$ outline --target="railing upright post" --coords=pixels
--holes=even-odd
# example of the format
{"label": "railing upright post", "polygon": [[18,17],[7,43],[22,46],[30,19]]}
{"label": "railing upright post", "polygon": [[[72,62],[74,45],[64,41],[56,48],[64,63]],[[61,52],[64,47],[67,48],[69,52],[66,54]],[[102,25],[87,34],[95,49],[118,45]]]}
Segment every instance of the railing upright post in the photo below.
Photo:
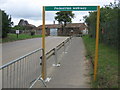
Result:
{"label": "railing upright post", "polygon": [[60,63],[58,63],[57,50],[57,48],[54,48],[55,61],[55,64],[52,65],[58,67],[60,66]]}
{"label": "railing upright post", "polygon": [[69,39],[69,46],[70,44],[70,37]]}
{"label": "railing upright post", "polygon": [[65,52],[65,40],[63,43],[64,49],[64,54]]}
{"label": "railing upright post", "polygon": [[57,49],[55,47],[55,64],[57,65],[58,64],[57,53]]}

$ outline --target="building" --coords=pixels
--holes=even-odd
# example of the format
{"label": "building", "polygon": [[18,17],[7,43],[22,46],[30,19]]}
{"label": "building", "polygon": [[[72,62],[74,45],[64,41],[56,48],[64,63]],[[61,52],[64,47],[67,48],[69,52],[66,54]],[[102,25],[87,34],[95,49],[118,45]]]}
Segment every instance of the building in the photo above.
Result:
{"label": "building", "polygon": [[[83,23],[69,23],[71,24],[67,24],[64,28],[64,31],[62,27],[64,26],[60,24],[49,24],[45,25],[46,33],[46,35],[51,35],[52,32],[53,34],[52,30],[54,30],[52,29],[57,30],[57,34],[55,34],[59,36],[66,35],[66,36],[75,35],[82,34],[83,30],[87,30],[87,26]],[[38,26],[37,29],[38,31],[37,32],[41,34],[42,32],[42,25]]]}

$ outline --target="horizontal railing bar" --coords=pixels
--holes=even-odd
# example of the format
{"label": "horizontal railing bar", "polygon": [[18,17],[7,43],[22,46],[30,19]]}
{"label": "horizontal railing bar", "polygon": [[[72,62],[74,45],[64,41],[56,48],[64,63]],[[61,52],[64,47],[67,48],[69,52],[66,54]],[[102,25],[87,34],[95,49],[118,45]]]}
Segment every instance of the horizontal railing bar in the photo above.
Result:
{"label": "horizontal railing bar", "polygon": [[[63,46],[63,42],[64,43],[70,40],[67,39],[61,43],[57,46],[55,46],[59,49],[60,48]],[[48,52],[45,54],[47,55],[56,49],[54,48],[52,49]],[[54,52],[50,55],[51,57]],[[49,57],[49,56],[48,55],[48,57]],[[59,47],[59,48],[58,48],[58,47]]]}
{"label": "horizontal railing bar", "polygon": [[62,45],[63,45],[64,42],[63,42],[56,47],[58,47]]}
{"label": "horizontal railing bar", "polygon": [[53,54],[54,56],[54,50],[51,54],[50,52],[48,56],[46,56],[46,59],[49,59]]}
{"label": "horizontal railing bar", "polygon": [[[56,45],[57,49],[59,46],[61,48],[63,45],[63,43],[70,41],[67,39],[61,43],[57,46]],[[56,49],[54,48],[52,49],[48,52],[45,54],[47,55]]]}
{"label": "horizontal railing bar", "polygon": [[61,49],[61,47],[63,47],[63,44],[61,44],[61,46],[57,47],[57,50]]}
{"label": "horizontal railing bar", "polygon": [[47,55],[53,51],[54,51],[55,48],[52,49],[48,52],[45,54]]}
{"label": "horizontal railing bar", "polygon": [[44,49],[40,48],[38,49],[33,51],[27,54],[16,59],[10,62],[8,62],[8,63],[1,66],[0,65],[0,70],[16,62],[32,54],[38,51],[42,50]]}
{"label": "horizontal railing bar", "polygon": [[[57,46],[56,46],[58,51],[64,45],[64,43],[67,43],[69,41],[69,38],[68,38]],[[46,55],[50,54],[49,56],[46,56],[46,59],[49,59],[54,54],[54,52],[52,52],[53,51],[55,50],[55,48],[51,49],[49,52],[46,53]],[[51,52],[52,52],[52,53]],[[51,53],[51,54],[50,53]]]}
{"label": "horizontal railing bar", "polygon": [[57,46],[57,48],[62,45],[63,47],[63,42]]}

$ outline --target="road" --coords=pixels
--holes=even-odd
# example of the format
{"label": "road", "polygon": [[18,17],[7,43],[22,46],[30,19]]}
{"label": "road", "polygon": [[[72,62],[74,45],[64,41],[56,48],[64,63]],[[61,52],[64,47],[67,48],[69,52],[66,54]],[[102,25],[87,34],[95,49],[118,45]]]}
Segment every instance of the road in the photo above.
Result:
{"label": "road", "polygon": [[[88,68],[86,63],[87,61],[85,58],[85,48],[83,43],[82,38],[76,37],[74,37],[70,42],[66,43],[66,48],[64,53],[64,47],[58,50],[57,53],[59,56],[57,56],[57,59],[60,64],[60,67],[53,67],[53,65],[55,61],[56,60],[54,55],[50,58],[47,61],[47,66],[46,70],[47,72],[47,76],[51,78],[51,80],[47,85],[48,88],[89,88],[90,77],[86,77],[88,76]],[[35,54],[36,58],[33,56],[34,58],[29,57],[24,60],[13,65],[9,67],[3,71],[3,75],[2,79],[4,83],[3,82],[3,87],[7,88],[14,87],[26,88],[31,86],[33,81],[40,75],[41,75],[41,67],[39,63],[40,63],[38,57],[39,59],[39,54]],[[11,61],[12,60],[24,55],[36,49],[41,48],[41,38],[37,38],[35,39],[31,39],[18,41],[14,42],[6,43],[3,44],[3,55],[4,59],[3,60],[4,64]],[[46,37],[46,52],[60,44],[63,41],[69,37]],[[42,82],[38,82],[32,87],[35,88],[39,88],[44,87]],[[62,53],[62,57],[59,57],[61,55]]]}
{"label": "road", "polygon": [[[32,39],[23,40],[12,42],[2,44],[2,63],[5,64],[11,61],[12,60],[16,59],[26,54],[39,48],[41,48],[42,44],[41,41],[42,43],[42,39],[40,38],[36,38]],[[49,36],[47,37],[46,38],[46,52],[60,44],[61,42],[68,38],[69,37],[57,37],[53,36],[55,37]]]}

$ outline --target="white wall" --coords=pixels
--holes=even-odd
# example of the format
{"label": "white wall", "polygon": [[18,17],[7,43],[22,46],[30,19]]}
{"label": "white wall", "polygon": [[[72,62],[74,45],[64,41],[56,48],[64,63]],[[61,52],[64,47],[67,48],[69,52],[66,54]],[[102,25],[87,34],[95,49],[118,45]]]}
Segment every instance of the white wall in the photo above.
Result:
{"label": "white wall", "polygon": [[88,34],[88,30],[86,29],[81,31],[83,32],[82,33],[83,35]]}

